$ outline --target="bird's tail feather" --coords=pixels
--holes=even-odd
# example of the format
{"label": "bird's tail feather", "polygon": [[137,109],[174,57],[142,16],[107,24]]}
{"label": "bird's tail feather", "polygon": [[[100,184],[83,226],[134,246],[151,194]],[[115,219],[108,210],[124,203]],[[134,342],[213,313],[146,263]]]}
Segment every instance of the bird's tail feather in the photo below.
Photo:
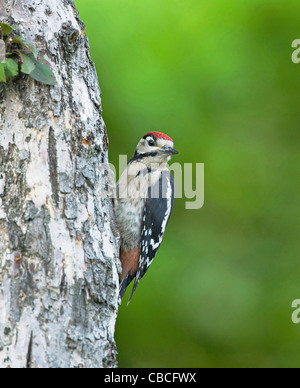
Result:
{"label": "bird's tail feather", "polygon": [[127,288],[134,278],[134,276],[128,275],[121,281],[119,288],[119,295],[121,299],[123,298]]}
{"label": "bird's tail feather", "polygon": [[137,277],[136,276],[135,282],[130,295],[127,305],[128,306],[135,292],[138,285],[140,279]]}

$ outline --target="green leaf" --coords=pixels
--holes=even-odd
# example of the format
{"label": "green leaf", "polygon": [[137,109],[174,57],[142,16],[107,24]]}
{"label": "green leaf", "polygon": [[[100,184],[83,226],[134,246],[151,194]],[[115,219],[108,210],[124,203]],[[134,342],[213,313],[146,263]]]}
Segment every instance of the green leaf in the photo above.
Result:
{"label": "green leaf", "polygon": [[6,56],[6,48],[4,40],[0,40],[0,62],[5,62]]}
{"label": "green leaf", "polygon": [[44,84],[51,85],[55,85],[56,83],[56,79],[51,67],[50,63],[44,58],[42,58],[38,60],[35,60],[35,68],[30,74],[31,77],[36,80]]}
{"label": "green leaf", "polygon": [[5,73],[4,64],[2,63],[0,63],[0,82],[6,82],[6,78]]}
{"label": "green leaf", "polygon": [[35,59],[33,55],[28,56],[22,53],[19,54],[23,63],[21,67],[21,72],[26,74],[30,74],[35,68],[36,66]]}
{"label": "green leaf", "polygon": [[18,65],[13,59],[9,58],[6,61],[5,65],[4,63],[5,72],[7,77],[13,77],[19,74],[19,70]]}
{"label": "green leaf", "polygon": [[12,43],[19,44],[23,46],[27,47],[26,41],[25,43],[23,39],[24,38],[17,36],[12,38]]}
{"label": "green leaf", "polygon": [[28,51],[29,49],[35,58],[36,60],[38,57],[38,52],[36,48],[31,44],[27,44]]}
{"label": "green leaf", "polygon": [[11,35],[9,34],[17,28],[4,23],[0,23],[0,26],[2,30],[3,36],[6,36]]}
{"label": "green leaf", "polygon": [[17,35],[13,37],[16,38],[22,41],[26,41],[25,40],[24,36],[20,35]]}
{"label": "green leaf", "polygon": [[23,36],[15,36],[12,41],[12,43],[21,45],[26,48],[34,55],[35,59],[39,58],[38,57],[38,53],[37,49],[31,44],[28,44]]}

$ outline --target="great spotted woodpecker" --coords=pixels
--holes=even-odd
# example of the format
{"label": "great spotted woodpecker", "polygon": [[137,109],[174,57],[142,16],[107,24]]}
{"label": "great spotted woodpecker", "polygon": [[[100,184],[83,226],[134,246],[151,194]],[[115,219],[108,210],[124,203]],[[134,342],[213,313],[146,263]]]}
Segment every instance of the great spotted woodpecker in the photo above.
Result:
{"label": "great spotted woodpecker", "polygon": [[159,132],[149,132],[138,143],[135,154],[128,164],[117,185],[117,197],[115,201],[115,208],[116,220],[121,236],[120,259],[122,266],[122,273],[120,277],[120,295],[122,299],[127,288],[135,277],[135,281],[128,303],[130,302],[140,280],[145,274],[153,260],[162,241],[164,233],[172,211],[174,200],[174,179],[167,166],[172,155],[179,154],[174,148],[173,140],[168,136]]}

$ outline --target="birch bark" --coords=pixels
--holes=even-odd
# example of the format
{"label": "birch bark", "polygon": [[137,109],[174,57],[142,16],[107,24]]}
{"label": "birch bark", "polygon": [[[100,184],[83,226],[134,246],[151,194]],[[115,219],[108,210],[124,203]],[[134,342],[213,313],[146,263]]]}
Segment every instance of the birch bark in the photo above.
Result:
{"label": "birch bark", "polygon": [[42,367],[49,368],[64,367],[116,367],[116,352],[114,332],[118,303],[118,237],[115,229],[111,200],[98,197],[99,187],[104,189],[105,179],[99,166],[108,162],[108,141],[102,114],[100,94],[96,72],[89,54],[89,47],[82,23],[72,0],[0,0],[0,21],[17,26],[21,34],[40,51],[52,65],[58,84],[50,87],[32,80],[29,76],[21,75],[5,84],[0,82],[0,368],[11,367]]}

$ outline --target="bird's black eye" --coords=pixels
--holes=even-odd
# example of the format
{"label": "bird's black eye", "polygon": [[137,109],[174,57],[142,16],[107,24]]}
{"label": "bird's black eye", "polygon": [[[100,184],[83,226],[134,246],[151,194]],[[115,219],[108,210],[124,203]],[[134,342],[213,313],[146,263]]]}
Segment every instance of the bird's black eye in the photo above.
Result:
{"label": "bird's black eye", "polygon": [[154,146],[155,144],[154,139],[153,141],[152,139],[148,141],[149,146]]}

